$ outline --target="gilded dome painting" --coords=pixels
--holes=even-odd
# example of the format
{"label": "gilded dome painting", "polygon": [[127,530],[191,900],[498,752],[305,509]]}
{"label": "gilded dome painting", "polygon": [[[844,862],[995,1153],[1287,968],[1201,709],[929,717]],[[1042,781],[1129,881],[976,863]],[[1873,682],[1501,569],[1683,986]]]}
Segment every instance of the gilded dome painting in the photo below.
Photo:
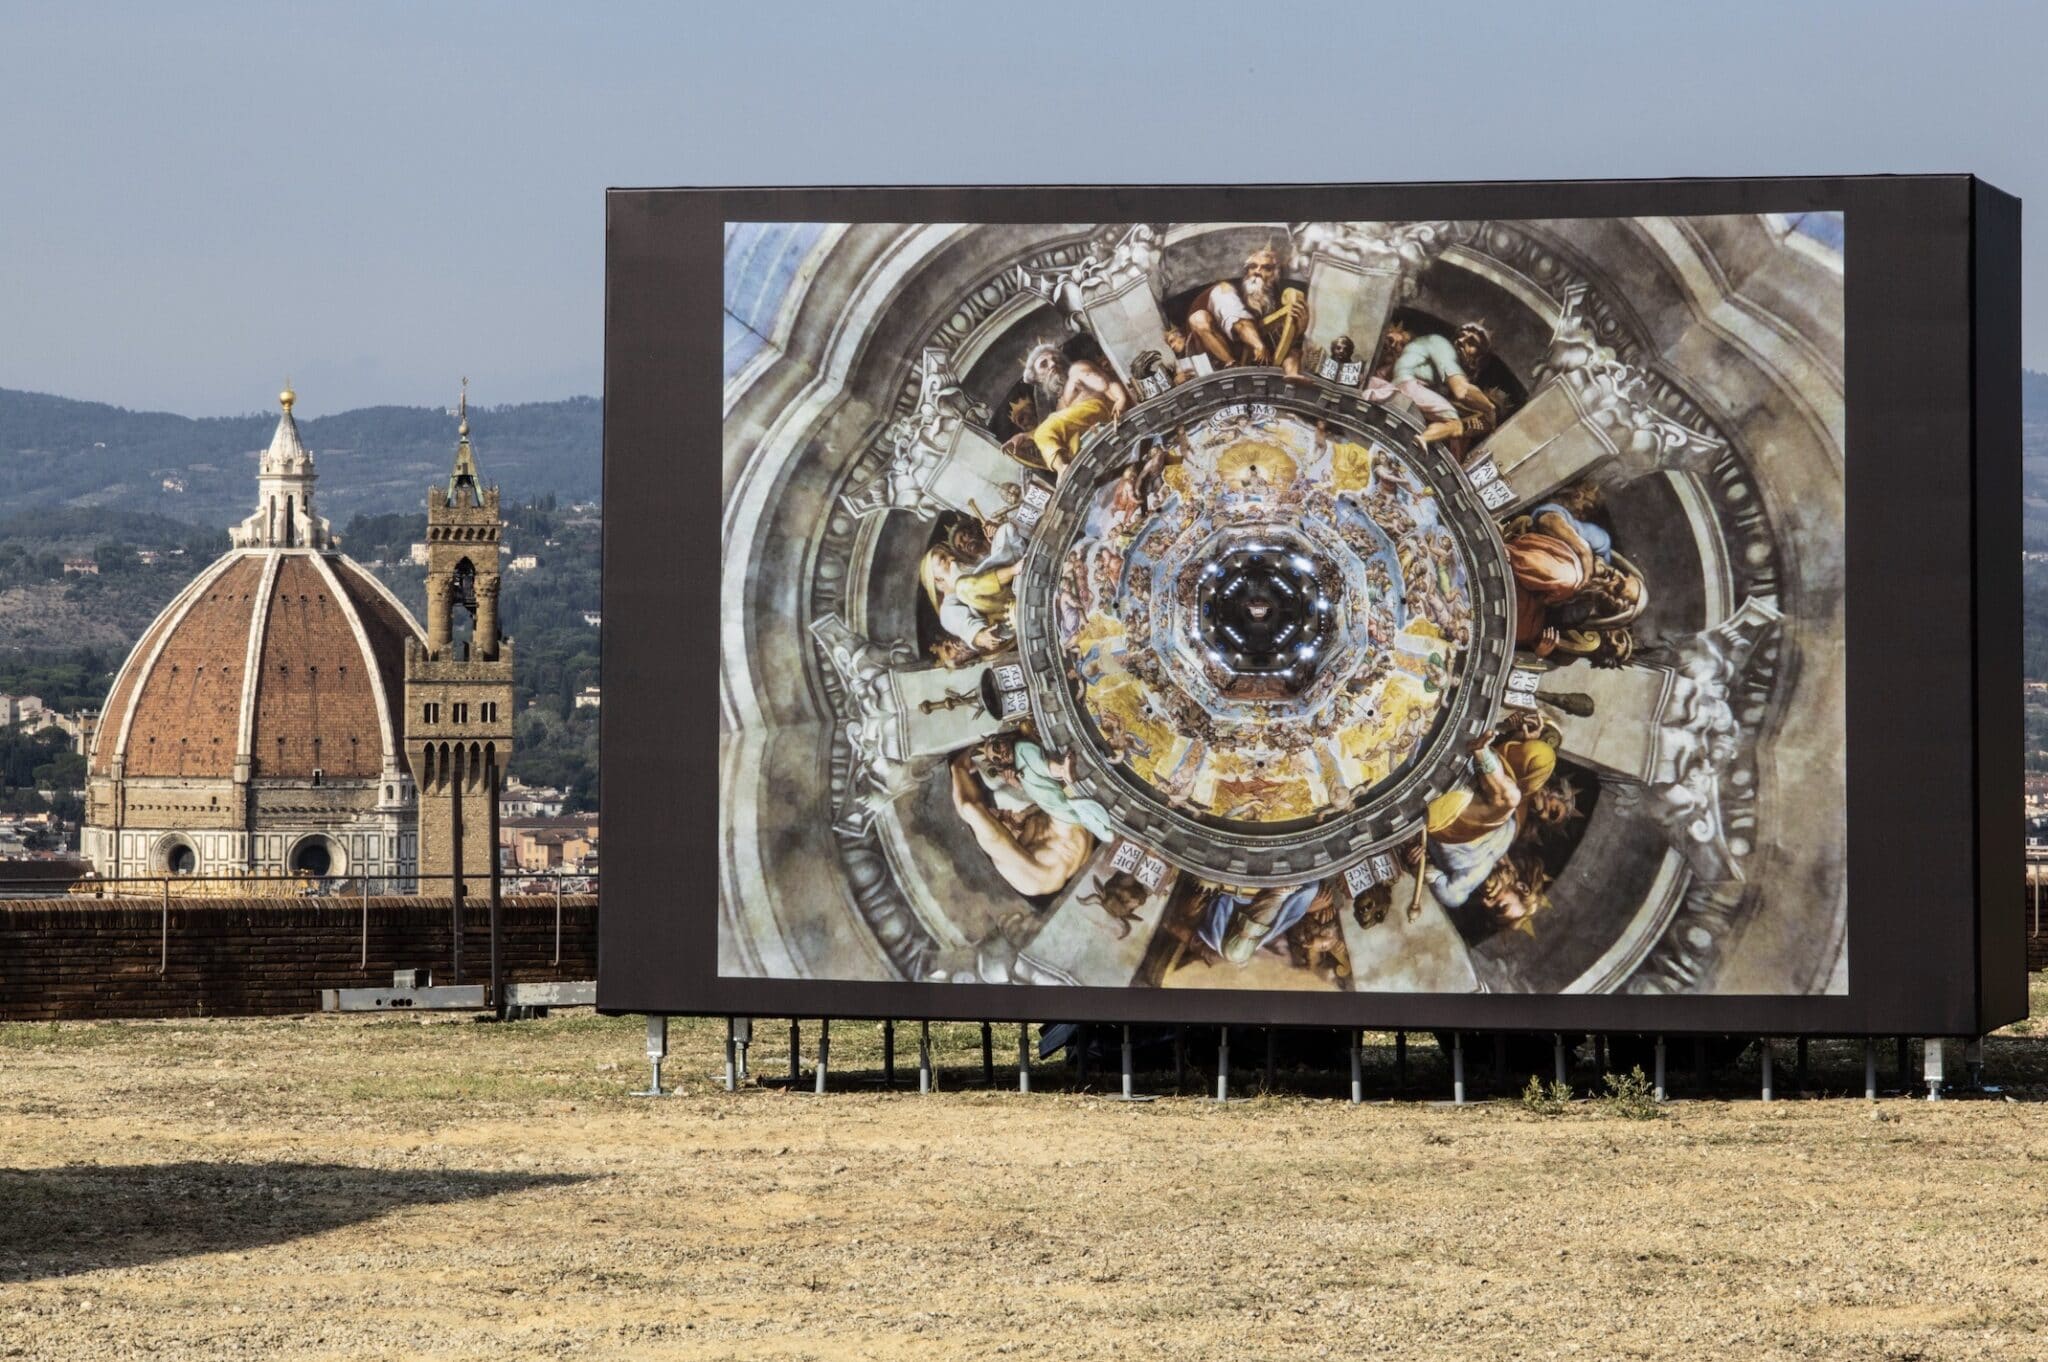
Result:
{"label": "gilded dome painting", "polygon": [[[726,224],[719,970],[725,977],[1095,987],[1430,993],[1845,993],[1843,552],[1842,225],[1759,217],[1298,223]],[[233,614],[233,563],[202,618]]]}

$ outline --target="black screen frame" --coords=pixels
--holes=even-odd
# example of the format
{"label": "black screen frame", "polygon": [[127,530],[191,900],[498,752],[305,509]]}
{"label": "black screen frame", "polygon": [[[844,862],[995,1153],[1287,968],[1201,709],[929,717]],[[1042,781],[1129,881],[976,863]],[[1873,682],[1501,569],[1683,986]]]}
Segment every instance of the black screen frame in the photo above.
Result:
{"label": "black screen frame", "polygon": [[[602,802],[604,865],[597,1005],[604,1012],[1030,1021],[1176,1022],[1468,1029],[1848,1035],[1976,1035],[2025,1014],[2022,764],[2018,202],[1969,175],[1259,187],[764,188],[613,190],[607,195]],[[718,656],[707,632],[669,627],[712,591],[720,570],[722,233],[726,221],[983,222],[1518,219],[1842,212],[1845,216],[1846,392],[1848,991],[1845,995],[1467,995],[1127,989],[746,978],[718,976]]]}

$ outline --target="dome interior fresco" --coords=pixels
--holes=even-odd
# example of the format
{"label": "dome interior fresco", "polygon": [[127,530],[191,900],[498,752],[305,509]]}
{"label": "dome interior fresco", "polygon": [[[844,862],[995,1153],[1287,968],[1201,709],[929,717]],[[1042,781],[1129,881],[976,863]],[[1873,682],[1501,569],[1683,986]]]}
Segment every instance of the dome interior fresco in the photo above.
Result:
{"label": "dome interior fresco", "polygon": [[1841,215],[1669,218],[1253,223],[727,223],[722,483],[718,973],[734,978],[1379,993],[1846,994],[1843,263]]}

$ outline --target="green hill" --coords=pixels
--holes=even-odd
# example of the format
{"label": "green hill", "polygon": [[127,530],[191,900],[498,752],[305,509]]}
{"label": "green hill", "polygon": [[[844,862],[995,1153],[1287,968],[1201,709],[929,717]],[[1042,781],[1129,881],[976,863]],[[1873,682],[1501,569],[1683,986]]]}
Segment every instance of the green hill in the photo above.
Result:
{"label": "green hill", "polygon": [[[0,504],[14,520],[29,512],[64,509],[157,514],[202,527],[224,528],[251,510],[255,464],[276,425],[276,411],[198,419],[0,388]],[[447,410],[383,405],[300,421],[300,432],[320,467],[320,511],[338,526],[353,516],[417,509],[427,483],[445,474],[455,438],[455,421]],[[515,499],[554,495],[565,504],[597,499],[600,489],[601,403],[594,397],[471,409],[472,430],[485,471]]]}
{"label": "green hill", "polygon": [[[96,706],[135,639],[198,569],[228,547],[226,528],[254,508],[256,462],[276,425],[275,411],[201,420],[0,388],[0,691],[38,693],[65,709]],[[516,644],[520,745],[511,769],[524,779],[566,786],[581,807],[594,807],[597,713],[573,706],[576,690],[597,680],[598,630],[583,617],[599,608],[600,402],[585,397],[469,411],[484,476],[503,488],[511,551],[539,559],[533,570],[507,574],[503,608]],[[318,509],[341,533],[346,551],[372,567],[416,610],[422,606],[421,571],[406,561],[410,545],[423,537],[425,488],[447,476],[455,440],[454,417],[438,409],[386,406],[360,409],[298,423],[320,469]],[[66,572],[64,561],[90,558],[98,573]]]}

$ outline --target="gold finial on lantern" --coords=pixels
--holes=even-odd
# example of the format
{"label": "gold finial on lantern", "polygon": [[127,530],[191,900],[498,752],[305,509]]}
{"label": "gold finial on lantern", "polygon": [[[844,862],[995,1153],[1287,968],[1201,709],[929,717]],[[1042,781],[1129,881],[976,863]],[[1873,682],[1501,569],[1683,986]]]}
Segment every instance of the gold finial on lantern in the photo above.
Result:
{"label": "gold finial on lantern", "polygon": [[278,394],[281,407],[286,413],[290,412],[296,400],[296,395],[292,388],[290,378],[286,377],[284,389]]}

